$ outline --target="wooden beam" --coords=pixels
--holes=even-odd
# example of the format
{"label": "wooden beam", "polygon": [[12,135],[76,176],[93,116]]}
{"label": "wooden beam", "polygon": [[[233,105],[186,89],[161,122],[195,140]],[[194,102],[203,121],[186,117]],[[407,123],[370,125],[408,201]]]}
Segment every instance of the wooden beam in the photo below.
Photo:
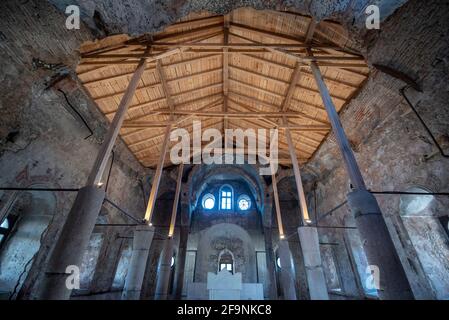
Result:
{"label": "wooden beam", "polygon": [[270,91],[264,88],[259,87],[249,83],[244,82],[240,80],[233,78],[229,78],[230,82],[233,82],[243,87],[247,88],[247,90],[251,91],[255,91],[260,93],[269,95],[277,99],[282,98],[283,98],[283,95],[276,92]]}
{"label": "wooden beam", "polygon": [[[302,71],[301,68],[301,64],[297,61],[294,72],[291,75],[289,87],[286,95],[281,106],[281,110],[284,112],[288,110],[295,90],[300,81]],[[306,35],[305,41],[304,41],[306,45],[311,43],[316,26],[317,25],[314,19],[312,18],[309,24],[308,29]]]}
{"label": "wooden beam", "polygon": [[[272,117],[279,118],[284,116],[289,117],[301,118],[305,116],[301,113],[297,112],[285,112],[287,113],[279,112],[262,112],[262,111],[257,114],[253,112],[226,112],[220,111],[200,112],[192,110],[180,110],[176,109],[173,113],[177,115],[188,115],[192,114],[198,116],[196,117],[201,117],[220,118],[224,117],[240,119],[258,118],[263,117]],[[169,114],[170,110],[161,112],[161,114]],[[311,118],[312,121],[322,122],[323,121]]]}
{"label": "wooden beam", "polygon": [[[101,180],[112,150],[126,115],[129,105],[133,97],[146,65],[146,59],[141,59],[128,85],[128,87],[119,104],[118,109],[113,119],[97,156],[94,164],[87,181],[87,186],[97,185],[101,184]],[[147,48],[148,52],[151,48]]]}
{"label": "wooden beam", "polygon": [[[233,69],[239,72],[247,73],[247,74],[255,76],[260,78],[269,80],[281,85],[288,86],[289,82],[278,78],[272,77],[272,76],[260,73],[253,70],[249,70],[235,65],[230,65],[231,70]],[[357,89],[358,85],[343,81],[338,80],[328,77],[322,77],[328,82],[337,85],[341,85],[349,87],[352,89]],[[314,80],[313,74],[308,70],[302,67],[301,66],[301,71],[302,75],[312,80]],[[288,68],[289,71],[294,69]],[[254,56],[249,56],[252,58]]]}
{"label": "wooden beam", "polygon": [[356,189],[361,190],[366,190],[366,186],[364,180],[357,163],[349,142],[339,119],[339,117],[328,90],[321,75],[318,65],[314,61],[311,65],[312,71],[314,75],[324,104],[338,145],[343,157],[351,182]]}
{"label": "wooden beam", "polygon": [[[209,55],[197,56],[193,57],[195,58],[186,59],[178,62],[162,64],[163,67],[168,68],[176,67],[184,65],[190,63],[202,62],[211,58],[218,57],[218,54],[207,54]],[[86,85],[94,84],[98,82],[114,80],[120,79],[125,77],[125,78],[133,74],[133,72],[127,72],[123,73],[87,81],[82,81],[83,84]],[[154,62],[147,64],[148,65],[145,69],[145,72],[149,71],[154,72],[156,68]],[[79,78],[83,76],[83,74],[78,74]],[[168,82],[176,80],[172,79]]]}
{"label": "wooden beam", "polygon": [[[156,65],[156,70],[161,82],[161,83],[165,98],[170,110],[173,111],[175,110],[175,104],[172,97],[168,87],[166,76],[161,64],[160,60],[159,60]],[[170,115],[171,120],[173,120],[173,114]]]}
{"label": "wooden beam", "polygon": [[[301,218],[303,225],[310,220],[304,191],[300,172],[295,149],[292,139],[290,131],[287,129],[285,133],[289,148],[289,151],[291,158],[295,179],[298,195],[299,202],[301,211]],[[283,117],[284,125],[287,125],[287,120]]]}
{"label": "wooden beam", "polygon": [[161,151],[156,170],[153,180],[152,186],[144,219],[151,225],[152,217],[157,196],[162,173],[163,166],[168,146],[171,129],[171,125],[168,125],[165,130],[163,143],[162,146]]}
{"label": "wooden beam", "polygon": [[286,94],[281,106],[281,111],[284,112],[288,110],[290,104],[295,90],[299,81],[301,74],[301,66],[299,62],[297,62],[296,65],[295,69],[292,74],[290,79],[290,83]]}
{"label": "wooden beam", "polygon": [[180,39],[184,39],[190,37],[199,37],[220,31],[222,31],[223,27],[223,22],[217,22],[219,23],[204,26],[187,31],[180,31],[175,33],[167,34],[157,34],[153,36],[153,43],[156,43],[164,41],[168,42],[169,41],[176,41]]}
{"label": "wooden beam", "polygon": [[[243,54],[244,53],[267,53],[267,51],[274,53],[282,53],[298,61],[305,63],[311,61],[364,61],[364,59],[359,57],[348,56],[322,55],[318,56],[302,55],[298,55],[302,52],[295,50],[288,50],[278,45],[260,45],[261,49],[250,49],[259,44],[246,44],[246,46],[241,44],[227,44],[229,45],[206,43],[199,43],[195,46],[191,45],[173,44],[174,50],[181,50],[185,52],[204,53],[222,53],[223,55],[237,53]],[[99,56],[98,58],[109,59],[114,59],[118,58],[127,59],[133,59],[148,58],[154,60],[163,59],[159,57],[167,51],[161,52],[163,53],[146,55],[138,53],[133,54],[129,53],[119,54],[107,54]],[[135,60],[111,61],[107,60],[107,61],[98,60],[86,61],[84,60],[81,65],[118,64],[132,64],[137,62]]]}
{"label": "wooden beam", "polygon": [[185,21],[177,22],[169,26],[164,30],[167,32],[174,28],[184,27],[186,26],[190,27],[200,25],[204,25],[205,22],[213,23],[216,24],[221,23],[222,19],[223,21],[223,16],[221,15],[215,15],[213,16],[209,16]]}
{"label": "wooden beam", "polygon": [[182,182],[183,171],[184,167],[184,163],[181,162],[178,168],[177,184],[176,185],[175,196],[173,204],[171,217],[169,231],[168,236],[169,238],[173,237],[174,233],[177,212],[180,194]]}
{"label": "wooden beam", "polygon": [[[238,93],[231,91],[230,92],[231,94],[237,96],[235,97],[241,98],[248,101],[254,102],[260,105],[273,110],[279,110],[279,106],[273,105],[257,99],[253,97]],[[327,125],[330,124],[326,121],[322,121],[324,120],[317,119],[307,114],[297,111],[298,112],[290,113],[286,113],[286,116],[291,117],[293,117],[289,115],[294,113],[295,117],[303,118],[316,122]],[[273,113],[276,114],[277,112]]]}
{"label": "wooden beam", "polygon": [[[223,74],[222,72],[223,80],[223,92],[224,98],[223,107],[223,111],[227,113],[228,103],[229,81],[229,62],[228,47],[224,47],[229,45],[229,24],[230,18],[229,14],[224,16],[224,34],[223,45],[224,43],[223,52]],[[227,117],[223,117],[223,133],[227,129],[228,125],[228,121]]]}
{"label": "wooden beam", "polygon": [[[129,148],[134,147],[138,145],[140,145],[146,142],[151,142],[165,135],[163,134],[158,134],[158,135],[148,138],[132,144],[133,145],[128,145]],[[156,146],[152,146],[150,147],[146,147],[142,149],[134,151],[133,152],[136,156],[136,157],[142,152],[149,151],[147,150],[151,150]],[[207,125],[207,126],[202,128],[202,129],[206,129],[210,127],[214,126],[221,123],[222,121],[220,120],[218,121],[217,121]],[[194,131],[189,128],[193,126],[190,126],[186,128],[189,133],[193,133],[191,132]]]}
{"label": "wooden beam", "polygon": [[276,175],[273,171],[272,174],[272,180],[273,194],[275,206],[277,221],[280,238],[280,239],[284,239],[285,237],[282,220],[281,210],[279,200],[278,190],[277,185]]}
{"label": "wooden beam", "polygon": [[[146,106],[150,106],[166,100],[165,96],[154,100],[141,103],[130,106],[128,111],[133,111],[141,108]],[[194,92],[198,92],[201,90],[214,88],[218,87],[222,85],[221,81],[220,83],[209,85],[202,87],[189,90],[179,93],[171,96],[173,97],[177,97],[188,94]],[[195,102],[206,99],[209,97],[218,95],[215,93],[201,98],[191,100],[177,105],[178,107]],[[105,112],[105,116],[108,116],[113,114],[117,111],[116,110],[109,112]]]}
{"label": "wooden beam", "polygon": [[[174,127],[182,127],[179,123],[185,122],[195,116],[193,115],[189,115],[180,117],[175,121],[128,121],[124,121],[123,128],[140,128],[143,130],[137,130],[129,133],[121,134],[122,138],[126,138],[135,134],[142,133],[143,131],[155,128],[163,128],[170,124]],[[198,109],[197,111],[202,111],[211,108],[218,107],[221,102],[217,100]]]}

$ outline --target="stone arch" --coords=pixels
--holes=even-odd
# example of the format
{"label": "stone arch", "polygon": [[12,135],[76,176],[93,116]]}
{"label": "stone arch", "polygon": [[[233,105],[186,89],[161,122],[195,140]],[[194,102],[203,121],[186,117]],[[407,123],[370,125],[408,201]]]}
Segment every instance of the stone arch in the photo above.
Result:
{"label": "stone arch", "polygon": [[217,265],[217,272],[220,272],[220,264],[222,260],[223,255],[230,255],[232,260],[232,269],[234,273],[235,267],[235,258],[233,252],[226,248],[222,250],[221,250],[218,256]]}
{"label": "stone arch", "polygon": [[[430,195],[401,195],[399,203],[399,211],[402,222],[421,265],[427,278],[429,284],[437,299],[441,299],[445,300],[449,299],[449,248],[447,244],[449,240],[448,235],[443,225],[439,219],[436,200],[434,196]],[[415,185],[406,189],[406,192],[428,193],[432,193],[431,189],[421,186]]]}
{"label": "stone arch", "polygon": [[238,272],[242,273],[243,282],[256,282],[257,278],[256,272],[257,268],[256,263],[256,254],[252,238],[246,230],[236,224],[226,223],[221,223],[210,227],[200,232],[199,237],[195,273],[195,280],[201,282],[205,282],[207,277],[207,272],[216,272],[219,256],[222,251],[226,249],[232,252],[234,264],[234,273]]}
{"label": "stone arch", "polygon": [[245,164],[243,165],[216,165],[212,166],[202,165],[197,165],[193,167],[188,176],[187,181],[184,185],[181,196],[181,202],[188,205],[189,210],[188,214],[190,219],[193,212],[200,201],[200,197],[207,185],[207,182],[217,177],[224,175],[229,179],[235,178],[241,180],[243,179],[248,186],[252,195],[255,200],[255,206],[263,216],[266,212],[265,207],[266,203],[267,187],[265,182],[258,173],[256,166]]}
{"label": "stone arch", "polygon": [[[30,270],[41,247],[43,238],[56,213],[58,206],[57,197],[54,192],[28,191],[22,191],[14,194],[11,200],[11,204],[4,218],[13,217],[14,222],[10,233],[7,238],[3,239],[0,249],[0,291],[9,292],[10,297],[15,297],[25,281]],[[44,188],[49,186],[46,183],[32,183],[26,188]]]}

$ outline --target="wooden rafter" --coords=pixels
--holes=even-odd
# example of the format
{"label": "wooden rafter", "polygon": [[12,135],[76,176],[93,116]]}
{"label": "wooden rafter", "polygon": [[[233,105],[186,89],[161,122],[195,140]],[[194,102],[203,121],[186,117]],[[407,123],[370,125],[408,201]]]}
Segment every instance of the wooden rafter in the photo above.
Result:
{"label": "wooden rafter", "polygon": [[[235,12],[227,16],[201,14],[192,19],[186,18],[161,32],[124,41],[124,37],[118,37],[118,42],[106,47],[99,44],[89,46],[102,48],[81,52],[82,60],[78,70],[81,81],[107,118],[112,119],[116,112],[116,104],[124,94],[123,90],[132,75],[133,65],[143,57],[147,59],[142,80],[137,86],[133,103],[129,108],[120,134],[130,149],[144,165],[155,166],[162,159],[158,155],[166,127],[183,128],[192,132],[192,120],[202,120],[203,129],[249,128],[280,129],[279,152],[284,156],[280,161],[285,164],[291,164],[289,144],[285,137],[285,132],[291,132],[291,142],[300,162],[307,161],[322,142],[330,128],[310,66],[312,62],[322,69],[324,81],[329,85],[331,98],[339,111],[366,80],[369,70],[361,55],[348,48],[340,48],[341,31],[337,30],[336,41],[333,36],[334,25],[326,22],[324,27],[311,23],[305,32],[304,27],[312,18],[279,13],[264,13],[259,17],[267,17],[267,21],[252,20],[249,11],[243,14]],[[151,53],[144,53],[144,47],[151,44]],[[165,158],[162,165],[170,165],[169,159]]]}

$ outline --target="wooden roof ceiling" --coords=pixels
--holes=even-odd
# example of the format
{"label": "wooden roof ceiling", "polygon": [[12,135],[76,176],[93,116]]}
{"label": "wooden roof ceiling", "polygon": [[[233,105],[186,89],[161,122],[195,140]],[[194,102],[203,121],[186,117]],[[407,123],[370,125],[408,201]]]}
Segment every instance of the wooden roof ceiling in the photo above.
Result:
{"label": "wooden roof ceiling", "polygon": [[[167,123],[173,120],[176,127],[185,128],[191,133],[193,119],[202,119],[202,130],[213,127],[222,131],[226,128],[270,128],[279,127],[279,156],[281,165],[290,163],[282,116],[285,115],[293,137],[299,162],[306,162],[317,149],[330,129],[326,113],[315,82],[307,62],[313,59],[318,63],[338,112],[351,98],[367,78],[369,70],[362,57],[351,49],[352,44],[338,24],[326,20],[315,26],[310,17],[288,12],[264,11],[241,8],[226,16],[218,16],[207,13],[196,13],[188,16],[159,33],[132,38],[123,35],[110,37],[98,42],[84,45],[81,49],[82,59],[77,68],[79,78],[101,111],[111,121],[138,62],[147,47],[151,44],[145,71],[129,108],[126,119],[120,133],[122,138],[139,161],[145,166],[153,167],[157,164]],[[171,163],[167,156],[165,166]]]}

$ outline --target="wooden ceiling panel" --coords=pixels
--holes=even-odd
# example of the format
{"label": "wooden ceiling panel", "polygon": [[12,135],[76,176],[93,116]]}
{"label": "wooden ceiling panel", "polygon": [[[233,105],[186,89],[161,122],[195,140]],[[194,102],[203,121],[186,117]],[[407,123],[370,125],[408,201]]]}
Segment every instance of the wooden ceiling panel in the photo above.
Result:
{"label": "wooden ceiling panel", "polygon": [[[352,49],[353,45],[343,27],[333,22],[325,21],[318,24],[314,33],[308,32],[311,18],[290,12],[260,11],[247,8],[241,8],[230,13],[228,17],[202,12],[189,15],[158,33],[131,39],[126,36],[113,36],[97,42],[84,45],[81,49],[82,59],[77,69],[79,79],[110,122],[113,118],[138,62],[147,46],[151,48],[145,69],[129,108],[120,135],[139,161],[145,166],[156,166],[160,151],[166,125],[173,122],[174,128],[184,128],[191,133],[193,120],[201,120],[203,130],[210,127],[222,131],[225,127],[238,129],[279,128],[279,154],[284,155],[280,163],[289,164],[288,147],[281,115],[285,115],[291,131],[299,161],[304,162],[314,154],[328,133],[330,128],[325,110],[313,76],[307,63],[311,58],[304,44],[306,40],[320,68],[337,110],[341,110],[364,83],[369,75],[369,69],[359,54]],[[224,26],[229,26],[229,37],[225,44]],[[171,165],[168,156],[165,165]]]}

